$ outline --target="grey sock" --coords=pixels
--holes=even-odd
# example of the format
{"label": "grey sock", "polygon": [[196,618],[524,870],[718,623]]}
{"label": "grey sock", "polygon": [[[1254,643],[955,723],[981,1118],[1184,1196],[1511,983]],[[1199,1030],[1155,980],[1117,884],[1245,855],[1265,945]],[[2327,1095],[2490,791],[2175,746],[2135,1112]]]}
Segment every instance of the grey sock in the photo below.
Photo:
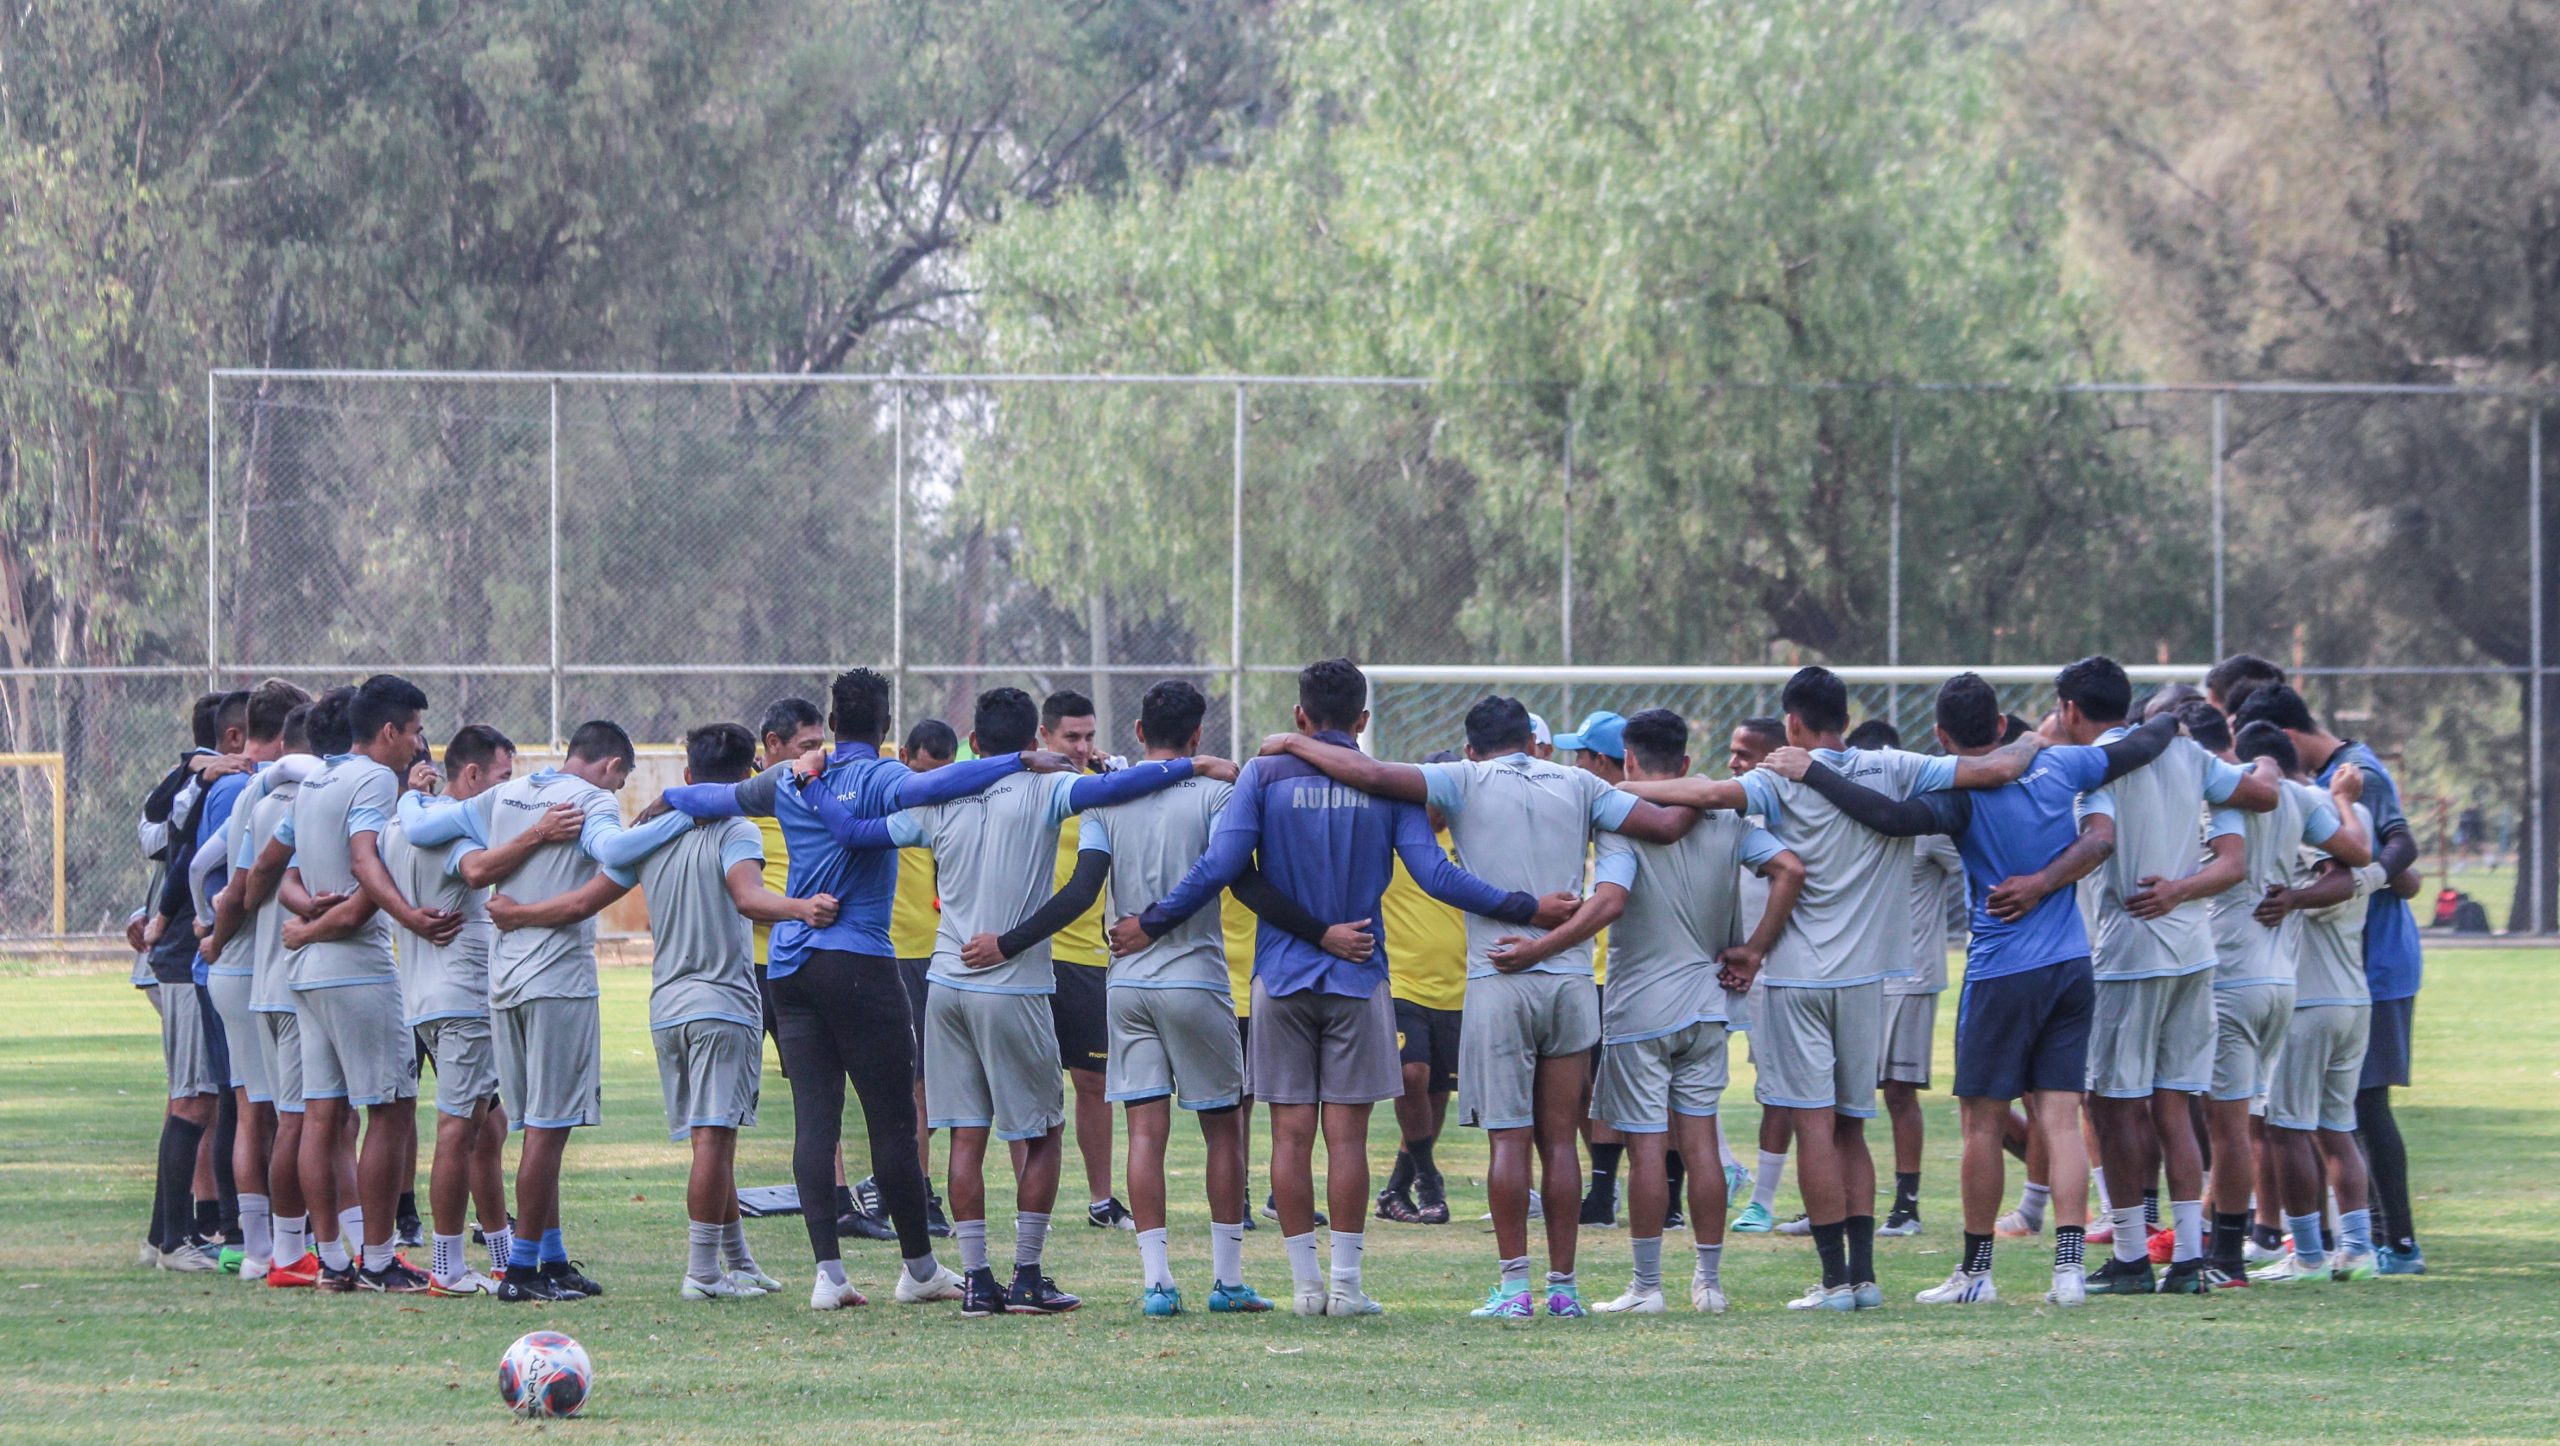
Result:
{"label": "grey sock", "polygon": [[846,1274],[840,1260],[818,1261],[817,1268],[819,1275],[833,1285],[843,1285],[847,1280]]}
{"label": "grey sock", "polygon": [[1635,1239],[1630,1242],[1634,1261],[1633,1284],[1637,1291],[1658,1291],[1661,1286],[1661,1265],[1662,1239],[1658,1236],[1646,1239]]}
{"label": "grey sock", "polygon": [[964,1272],[973,1273],[988,1268],[987,1222],[983,1219],[953,1221],[954,1233],[962,1258]]}
{"label": "grey sock", "polygon": [[1720,1288],[1720,1267],[1723,1245],[1700,1243],[1695,1244],[1696,1262],[1696,1282],[1703,1285]]}
{"label": "grey sock", "polygon": [[721,1244],[727,1268],[745,1272],[760,1273],[749,1248],[741,1219],[734,1219],[721,1226]]}
{"label": "grey sock", "polygon": [[909,1278],[920,1283],[932,1280],[941,1268],[935,1256],[929,1251],[924,1255],[904,1260],[905,1269]]}
{"label": "grey sock", "polygon": [[707,1283],[719,1281],[723,1277],[719,1255],[721,1245],[722,1227],[718,1222],[688,1221],[688,1277],[698,1282]]}
{"label": "grey sock", "polygon": [[1036,1267],[1040,1264],[1051,1219],[1050,1214],[1021,1212],[1016,1215],[1015,1268]]}

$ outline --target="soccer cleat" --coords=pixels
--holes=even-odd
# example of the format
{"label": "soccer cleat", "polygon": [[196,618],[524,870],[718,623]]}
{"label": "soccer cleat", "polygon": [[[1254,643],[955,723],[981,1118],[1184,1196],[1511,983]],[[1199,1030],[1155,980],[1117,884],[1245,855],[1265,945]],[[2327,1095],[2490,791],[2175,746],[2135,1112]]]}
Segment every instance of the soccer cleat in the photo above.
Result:
{"label": "soccer cleat", "polygon": [[1053,1315],[1073,1311],[1081,1305],[1080,1298],[1059,1290],[1052,1279],[1042,1274],[1037,1266],[1017,1267],[1015,1276],[1006,1293],[1008,1312],[1017,1314]]}
{"label": "soccer cleat", "polygon": [[1214,1283],[1209,1296],[1209,1310],[1213,1313],[1264,1313],[1273,1310],[1273,1303],[1259,1294],[1248,1284]]}
{"label": "soccer cleat", "polygon": [[1675,1198],[1667,1204],[1664,1223],[1665,1232],[1679,1231],[1687,1227],[1687,1219],[1685,1211],[1679,1201]]}
{"label": "soccer cleat", "polygon": [[2427,1273],[2422,1249],[2414,1246],[2404,1251],[2396,1247],[2384,1247],[2377,1254],[2377,1274],[2381,1276],[2421,1276]]}
{"label": "soccer cleat", "polygon": [[679,1299],[686,1302],[742,1299],[760,1296],[763,1292],[752,1287],[741,1287],[734,1279],[725,1275],[707,1282],[687,1275],[681,1279]]}
{"label": "soccer cleat", "polygon": [[1898,1209],[1891,1212],[1885,1221],[1876,1228],[1875,1234],[1879,1236],[1901,1237],[1916,1236],[1922,1233],[1922,1221],[1916,1212],[1907,1213]]}
{"label": "soccer cleat", "polygon": [[997,1281],[990,1268],[981,1267],[968,1273],[965,1279],[959,1315],[967,1319],[979,1319],[1006,1313],[1009,1305],[1004,1287]]}
{"label": "soccer cleat", "polygon": [[421,1217],[413,1213],[399,1215],[395,1222],[395,1235],[393,1243],[397,1249],[424,1248],[426,1244]]}
{"label": "soccer cleat", "polygon": [[929,1194],[926,1215],[926,1227],[928,1236],[932,1238],[950,1238],[953,1234],[953,1229],[945,1211],[943,1199],[938,1195]]}
{"label": "soccer cleat", "polygon": [[2111,1258],[2104,1265],[2087,1276],[2087,1293],[2091,1295],[2130,1294],[2150,1294],[2155,1292],[2155,1283],[2150,1263],[2146,1260],[2129,1262]]}
{"label": "soccer cleat", "polygon": [[1991,1275],[1987,1272],[1978,1274],[1958,1268],[1940,1285],[1918,1292],[1914,1298],[1917,1303],[1926,1305],[1947,1304],[1954,1305],[1995,1303],[1999,1297]]}
{"label": "soccer cleat", "polygon": [[264,1278],[272,1268],[271,1258],[261,1257],[244,1257],[240,1265],[239,1274],[244,1283],[254,1283]]}
{"label": "soccer cleat", "polygon": [[2250,1273],[2252,1284],[2277,1285],[2328,1283],[2333,1279],[2327,1256],[2316,1262],[2305,1262],[2298,1256],[2288,1255],[2285,1259],[2263,1269]]}
{"label": "soccer cleat", "polygon": [[1489,1292],[1483,1305],[1470,1312],[1472,1319],[1533,1319],[1536,1313],[1533,1298],[1525,1286],[1515,1291],[1506,1289],[1499,1281]]}
{"label": "soccer cleat", "polygon": [[2374,1279],[2379,1273],[2377,1252],[2370,1250],[2342,1250],[2332,1253],[2330,1262],[2332,1279],[2340,1282]]}
{"label": "soccer cleat", "polygon": [[2151,1229],[2146,1238],[2146,1249],[2149,1262],[2155,1265],[2167,1265],[2172,1263],[2175,1250],[2175,1232],[2170,1229]]}
{"label": "soccer cleat", "polygon": [[452,1281],[430,1278],[428,1294],[442,1298],[461,1298],[496,1293],[496,1284],[486,1276],[476,1271],[466,1269]]}
{"label": "soccer cleat", "polygon": [[2090,1246],[2111,1245],[2114,1237],[2112,1221],[2102,1213],[2093,1212],[2094,1217],[2084,1230],[2084,1243]]}
{"label": "soccer cleat", "polygon": [[[1276,1196],[1267,1193],[1261,1209],[1262,1217],[1276,1222],[1280,1219],[1276,1206]],[[1324,1229],[1329,1227],[1329,1218],[1326,1212],[1320,1208],[1313,1211],[1313,1228]],[[1133,1220],[1130,1228],[1134,1228]]]}
{"label": "soccer cleat", "polygon": [[1728,1200],[1747,1197],[1754,1182],[1752,1170],[1738,1163],[1728,1163],[1723,1168],[1727,1189]]}
{"label": "soccer cleat", "polygon": [[2211,1293],[2213,1286],[2207,1278],[2204,1259],[2198,1259],[2174,1263],[2161,1275],[2155,1293],[2204,1295]]}
{"label": "soccer cleat", "polygon": [[865,1177],[851,1186],[850,1190],[856,1209],[863,1213],[881,1218],[886,1218],[884,1203],[876,1181],[876,1175]]}
{"label": "soccer cleat", "polygon": [[1546,1304],[1547,1314],[1552,1317],[1563,1318],[1585,1318],[1589,1313],[1579,1293],[1578,1284],[1558,1284],[1549,1286]]}
{"label": "soccer cleat", "polygon": [[1376,1199],[1374,1210],[1379,1219],[1400,1223],[1422,1224],[1421,1211],[1406,1192],[1395,1190],[1382,1190]]}
{"label": "soccer cleat", "polygon": [[316,1287],[321,1266],[316,1254],[306,1250],[298,1260],[279,1265],[272,1265],[264,1279],[265,1285],[271,1288],[309,1288]]}
{"label": "soccer cleat", "polygon": [[1775,1226],[1774,1233],[1792,1237],[1809,1237],[1812,1233],[1812,1226],[1808,1216],[1800,1214]]}
{"label": "soccer cleat", "polygon": [[1431,1225],[1445,1225],[1452,1222],[1446,1194],[1445,1177],[1436,1172],[1417,1178],[1414,1194],[1419,1213],[1419,1223]]}
{"label": "soccer cleat", "polygon": [[1337,1284],[1327,1292],[1324,1315],[1336,1318],[1379,1316],[1384,1314],[1384,1306],[1368,1296],[1363,1289],[1355,1287],[1347,1289]]}
{"label": "soccer cleat", "polygon": [[219,1269],[224,1273],[231,1274],[239,1273],[246,1258],[245,1251],[237,1244],[224,1244],[216,1256]]}
{"label": "soccer cleat", "polygon": [[1768,1233],[1773,1229],[1772,1215],[1769,1209],[1754,1201],[1747,1204],[1744,1209],[1728,1227],[1731,1232],[1749,1234]]}
{"label": "soccer cleat", "polygon": [[758,1265],[751,1261],[746,1264],[729,1268],[725,1273],[727,1278],[760,1294],[776,1293],[782,1288],[782,1282],[764,1273]]}
{"label": "soccer cleat", "polygon": [[2288,1258],[2290,1250],[2281,1245],[2273,1249],[2262,1245],[2253,1237],[2244,1242],[2243,1249],[2244,1264],[2259,1265],[2271,1264]]}
{"label": "soccer cleat", "polygon": [[1857,1310],[1855,1289],[1848,1284],[1830,1288],[1817,1283],[1804,1295],[1788,1302],[1787,1308],[1791,1310],[1824,1310],[1848,1313]]}
{"label": "soccer cleat", "polygon": [[1860,1310],[1882,1309],[1883,1301],[1880,1288],[1877,1283],[1869,1281],[1857,1283],[1853,1288],[1853,1301],[1855,1309]]}
{"label": "soccer cleat", "polygon": [[1148,1286],[1141,1304],[1142,1315],[1149,1318],[1167,1318],[1183,1314],[1183,1307],[1178,1287],[1172,1285]]}
{"label": "soccer cleat", "polygon": [[1134,1219],[1124,1205],[1115,1196],[1088,1206],[1088,1224],[1096,1228],[1131,1230],[1136,1230]]}
{"label": "soccer cleat", "polygon": [[160,1267],[163,1252],[155,1243],[146,1240],[141,1246],[137,1261],[138,1268],[155,1269]]}
{"label": "soccer cleat", "polygon": [[1326,1315],[1327,1291],[1323,1285],[1300,1284],[1295,1287],[1293,1305],[1294,1313],[1301,1318],[1320,1317]]}
{"label": "soccer cleat", "polygon": [[320,1291],[335,1293],[351,1293],[359,1288],[359,1272],[352,1262],[346,1267],[332,1267],[323,1262],[319,1274],[317,1287]]}
{"label": "soccer cleat", "polygon": [[857,1208],[853,1211],[840,1213],[837,1218],[838,1235],[878,1242],[892,1241],[897,1238],[895,1226],[884,1217]]}
{"label": "soccer cleat", "polygon": [[542,1274],[561,1288],[564,1292],[586,1297],[599,1297],[605,1293],[601,1285],[583,1273],[582,1261],[568,1260],[548,1263],[541,1266]]}
{"label": "soccer cleat", "polygon": [[2213,1291],[2248,1288],[2250,1283],[2245,1269],[2235,1273],[2209,1263],[2204,1268],[2203,1275],[2207,1288]]}
{"label": "soccer cleat", "polygon": [[1594,1312],[1610,1314],[1664,1314],[1668,1309],[1660,1287],[1642,1288],[1631,1285],[1623,1294],[1611,1300],[1595,1304],[1591,1308]]}
{"label": "soccer cleat", "polygon": [[868,1297],[854,1287],[849,1279],[841,1282],[833,1281],[822,1271],[816,1274],[809,1302],[811,1310],[827,1311],[868,1305]]}
{"label": "soccer cleat", "polygon": [[965,1300],[967,1283],[960,1274],[938,1264],[934,1276],[919,1282],[902,1268],[892,1296],[898,1304],[909,1305],[951,1300]]}
{"label": "soccer cleat", "polygon": [[1728,1308],[1728,1301],[1720,1286],[1693,1279],[1690,1298],[1694,1309],[1702,1313],[1718,1315],[1725,1313]]}
{"label": "soccer cleat", "polygon": [[564,1291],[556,1282],[545,1276],[537,1269],[525,1269],[511,1266],[502,1273],[495,1292],[496,1299],[507,1303],[571,1301],[584,1298],[576,1293]]}
{"label": "soccer cleat", "polygon": [[392,1262],[379,1270],[363,1269],[358,1272],[357,1288],[367,1291],[396,1294],[422,1294],[428,1292],[431,1284],[429,1276],[408,1263],[403,1256],[395,1254]]}
{"label": "soccer cleat", "polygon": [[2045,1295],[2045,1302],[2058,1307],[2076,1307],[2085,1305],[2088,1294],[2084,1272],[2076,1269],[2065,1269],[2054,1272],[2052,1287]]}
{"label": "soccer cleat", "polygon": [[1578,1224],[1582,1226],[1596,1228],[1615,1228],[1617,1224],[1617,1201],[1614,1183],[1595,1183],[1587,1191],[1580,1204]]}
{"label": "soccer cleat", "polygon": [[216,1256],[191,1240],[181,1242],[176,1248],[161,1252],[158,1264],[160,1269],[184,1273],[217,1273],[221,1269]]}
{"label": "soccer cleat", "polygon": [[1995,1223],[1995,1235],[2000,1238],[2012,1239],[2033,1238],[2042,1234],[2042,1223],[2040,1219],[2031,1224],[2022,1211],[2013,1210],[2000,1216]]}

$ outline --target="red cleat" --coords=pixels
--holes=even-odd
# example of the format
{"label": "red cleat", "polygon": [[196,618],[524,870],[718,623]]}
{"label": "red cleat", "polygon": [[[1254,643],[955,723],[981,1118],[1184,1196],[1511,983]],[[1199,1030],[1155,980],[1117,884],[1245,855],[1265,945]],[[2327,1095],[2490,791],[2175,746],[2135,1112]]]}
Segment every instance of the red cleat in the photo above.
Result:
{"label": "red cleat", "polygon": [[2147,1255],[2153,1264],[2165,1265],[2172,1262],[2175,1245],[2175,1234],[2173,1229],[2157,1228],[2150,1231],[2147,1236]]}
{"label": "red cleat", "polygon": [[318,1283],[321,1265],[316,1254],[307,1250],[299,1259],[289,1264],[272,1267],[265,1277],[265,1284],[272,1288],[315,1288]]}

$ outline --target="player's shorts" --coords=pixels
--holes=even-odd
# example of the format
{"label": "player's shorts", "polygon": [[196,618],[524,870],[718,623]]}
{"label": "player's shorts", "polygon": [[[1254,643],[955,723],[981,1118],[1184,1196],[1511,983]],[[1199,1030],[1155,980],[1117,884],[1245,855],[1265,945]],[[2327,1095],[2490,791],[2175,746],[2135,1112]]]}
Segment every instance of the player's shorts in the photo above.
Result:
{"label": "player's shorts", "polygon": [[584,1127],[601,1124],[600,1002],[595,998],[542,997],[493,1010],[490,1023],[501,1096],[511,1116],[511,1129]]}
{"label": "player's shorts", "polygon": [[2217,1028],[2210,1097],[2218,1102],[2253,1100],[2266,1090],[2294,1011],[2295,987],[2290,984],[2270,983],[2216,989],[2213,995]]}
{"label": "player's shorts", "polygon": [[212,1031],[219,1023],[191,983],[164,984],[159,989],[164,1005],[161,1022],[168,1097],[174,1100],[216,1095],[228,1087],[227,1074],[217,1071]]}
{"label": "player's shorts", "polygon": [[2217,1035],[2211,967],[2180,975],[2128,980],[2098,979],[2086,1083],[2087,1092],[2110,1098],[2140,1098],[2163,1089],[2201,1094],[2210,1088]]}
{"label": "player's shorts", "polygon": [[492,1025],[486,1016],[425,1020],[413,1028],[420,1069],[432,1065],[436,1078],[434,1105],[438,1113],[467,1119],[499,1094]]}
{"label": "player's shorts", "polygon": [[935,1129],[984,1128],[1006,1141],[1039,1138],[1064,1123],[1064,1096],[1050,995],[986,993],[936,983],[929,989],[924,1032],[927,1124]]}
{"label": "player's shorts", "polygon": [[251,1103],[269,1103],[273,1099],[264,1058],[257,1044],[255,1018],[248,1006],[254,982],[248,975],[211,974],[206,989],[222,1028],[230,1087],[245,1091]]}
{"label": "player's shorts", "polygon": [[2015,1100],[2035,1091],[2081,1092],[2085,1087],[2094,1007],[2094,987],[2090,959],[2082,957],[2006,975],[1964,980],[1956,1023],[1954,1092],[1958,1097]]}
{"label": "player's shorts", "polygon": [[1421,1064],[1429,1067],[1429,1092],[1446,1094],[1455,1090],[1460,1066],[1463,1010],[1434,1009],[1405,999],[1394,1000],[1400,1064],[1407,1066]]}
{"label": "player's shorts", "polygon": [[652,1034],[671,1141],[685,1142],[691,1129],[701,1127],[747,1128],[756,1125],[762,1058],[760,1030],[728,1020],[697,1019],[654,1030]]}
{"label": "player's shorts", "polygon": [[1882,983],[1874,982],[1837,988],[1770,987],[1763,998],[1752,1038],[1752,1056],[1757,1073],[1755,1096],[1764,1107],[1831,1110],[1856,1119],[1874,1118],[1876,1081],[1882,1048]]}
{"label": "player's shorts", "polygon": [[2269,1123],[2284,1129],[2351,1132],[2358,1127],[2354,1103],[2368,1047],[2371,1005],[2317,1005],[2295,1009],[2268,1088],[2266,1116]]}
{"label": "player's shorts", "polygon": [[267,1076],[273,1104],[279,1113],[301,1114],[305,1109],[301,1055],[299,1016],[292,1011],[256,1011],[253,1040]]}
{"label": "player's shorts", "polygon": [[1109,1044],[1108,969],[1106,965],[1091,965],[1065,959],[1054,960],[1055,992],[1049,996],[1054,1033],[1057,1041],[1057,1063],[1064,1068],[1101,1072],[1106,1069]]}
{"label": "player's shorts", "polygon": [[1931,1086],[1935,1023],[1938,1011],[1938,993],[1891,995],[1883,1000],[1884,1018],[1878,1083],[1905,1083],[1925,1090]]}
{"label": "player's shorts", "polygon": [[1367,998],[1352,998],[1313,990],[1273,997],[1258,976],[1254,982],[1247,1073],[1254,1094],[1267,1104],[1372,1104],[1401,1095],[1401,1067],[1395,1042],[1394,1011],[1389,985],[1382,978]]}
{"label": "player's shorts", "polygon": [[1721,1021],[1700,1021],[1656,1038],[1603,1044],[1600,1069],[1594,1083],[1590,1116],[1624,1133],[1660,1133],[1669,1130],[1670,1116],[1709,1117],[1716,1115],[1728,1080],[1727,1029]]}
{"label": "player's shorts", "polygon": [[920,1083],[924,1078],[924,1023],[929,991],[928,981],[931,963],[931,956],[912,958],[900,958],[896,961],[902,984],[907,994],[915,1041],[913,1079]]}
{"label": "player's shorts", "polygon": [[2372,1001],[2369,1043],[2360,1079],[2360,1088],[2409,1087],[2411,1083],[2414,997]]}
{"label": "player's shorts", "polygon": [[[778,1060],[783,1056],[780,1048],[779,1015],[768,963],[758,963],[753,967],[759,999],[763,1035],[773,1041]],[[787,1059],[780,1066],[783,1077],[788,1078]],[[918,1010],[916,1017],[921,1018]]]}
{"label": "player's shorts", "polygon": [[1487,1129],[1530,1128],[1534,1123],[1535,1070],[1538,1060],[1585,1053],[1597,1045],[1600,1029],[1598,992],[1588,975],[1524,972],[1469,978],[1460,1027],[1460,1124]]}
{"label": "player's shorts", "polygon": [[1114,1102],[1146,1101],[1171,1096],[1182,1108],[1198,1111],[1227,1109],[1239,1104],[1244,1091],[1244,1055],[1235,1029],[1233,1003],[1225,992],[1191,988],[1151,988],[1123,985],[1111,988],[1108,997],[1110,1036],[1105,1098]]}
{"label": "player's shorts", "polygon": [[396,981],[386,980],[300,991],[296,995],[303,1059],[303,1092],[306,1100],[342,1099],[357,1107],[372,1107],[415,1097],[417,1089],[413,1034],[403,1021],[400,987]]}

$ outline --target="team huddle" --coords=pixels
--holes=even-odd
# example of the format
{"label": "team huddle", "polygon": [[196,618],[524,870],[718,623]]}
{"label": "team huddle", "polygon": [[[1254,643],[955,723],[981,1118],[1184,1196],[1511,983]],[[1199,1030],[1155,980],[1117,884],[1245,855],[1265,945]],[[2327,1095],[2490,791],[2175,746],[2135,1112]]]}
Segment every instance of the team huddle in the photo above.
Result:
{"label": "team huddle", "polygon": [[[1366,755],[1368,679],[1344,658],[1306,667],[1292,724],[1242,765],[1198,753],[1207,699],[1181,680],[1146,690],[1128,759],[1103,758],[1086,698],[983,692],[967,733],[928,719],[893,746],[890,681],[865,668],[835,678],[825,710],[800,698],[686,735],[684,780],[626,821],[617,802],[637,759],[622,727],[581,724],[559,765],[517,775],[515,745],[481,722],[425,747],[426,693],[389,674],[312,697],[283,680],[198,700],[195,747],[144,803],[141,842],[166,868],[130,933],[162,1020],[170,1090],[144,1265],[325,1290],[565,1301],[602,1293],[563,1237],[562,1186],[573,1132],[602,1122],[597,915],[637,886],[654,946],[649,1016],[670,1138],[691,1148],[683,1300],[753,1298],[782,1288],[748,1250],[734,1168],[738,1130],[755,1126],[767,1034],[793,1087],[792,1171],[822,1311],[865,1304],[842,1263],[844,1234],[896,1242],[900,1304],[956,1301],[964,1317],[1076,1310],[1044,1265],[1072,1094],[1092,1225],[1134,1231],[1145,1316],[1185,1312],[1168,1245],[1165,1158],[1178,1105],[1205,1145],[1210,1312],[1272,1310],[1245,1275],[1251,1108],[1270,1111],[1269,1191],[1299,1316],[1378,1315],[1362,1276],[1368,1219],[1445,1226],[1451,1213],[1436,1150],[1449,1108],[1484,1133],[1496,1276],[1477,1318],[1665,1312],[1664,1236],[1691,1233],[1690,1305],[1723,1313],[1725,1231],[1809,1235],[1820,1275],[1790,1309],[1876,1309],[1875,1236],[1918,1234],[1922,1115],[1956,895],[1967,927],[1954,1056],[1962,1135],[1963,1255],[1923,1305],[1993,1302],[1993,1240],[2053,1233],[2050,1303],[2422,1272],[2389,1089],[2406,1085],[2418,959],[2413,836],[2373,751],[2326,732],[2274,664],[2243,655],[2145,702],[2106,657],[2065,667],[2041,725],[2007,714],[1983,678],[1958,674],[1938,691],[1934,754],[1911,752],[1881,719],[1851,729],[1846,685],[1817,666],[1786,683],[1779,716],[1733,723],[1722,779],[1692,772],[1691,721],[1669,709],[1594,714],[1560,737],[1515,699],[1488,695],[1466,714],[1464,747],[1415,766]],[[1762,1112],[1756,1166],[1738,1160],[1719,1124],[1731,1034],[1746,1033]],[[1586,1304],[1577,1274],[1580,1231],[1619,1223],[1621,1171],[1632,1273],[1622,1294]],[[1013,1270],[997,1274],[987,1232],[990,1142],[1013,1169]],[[1391,1100],[1401,1145],[1384,1188],[1370,1191],[1371,1114]],[[848,1185],[840,1145],[849,1085],[870,1143],[871,1177]],[[1866,1124],[1890,1115],[1896,1188],[1883,1224]],[[433,1073],[428,1220],[417,1219],[418,1094]],[[1112,1188],[1112,1105],[1126,1113],[1126,1203]],[[1780,1224],[1773,1210],[1791,1152],[1804,1213]],[[2023,1158],[2025,1193],[2003,1214],[2007,1155]],[[511,1213],[502,1147],[520,1134]]]}

